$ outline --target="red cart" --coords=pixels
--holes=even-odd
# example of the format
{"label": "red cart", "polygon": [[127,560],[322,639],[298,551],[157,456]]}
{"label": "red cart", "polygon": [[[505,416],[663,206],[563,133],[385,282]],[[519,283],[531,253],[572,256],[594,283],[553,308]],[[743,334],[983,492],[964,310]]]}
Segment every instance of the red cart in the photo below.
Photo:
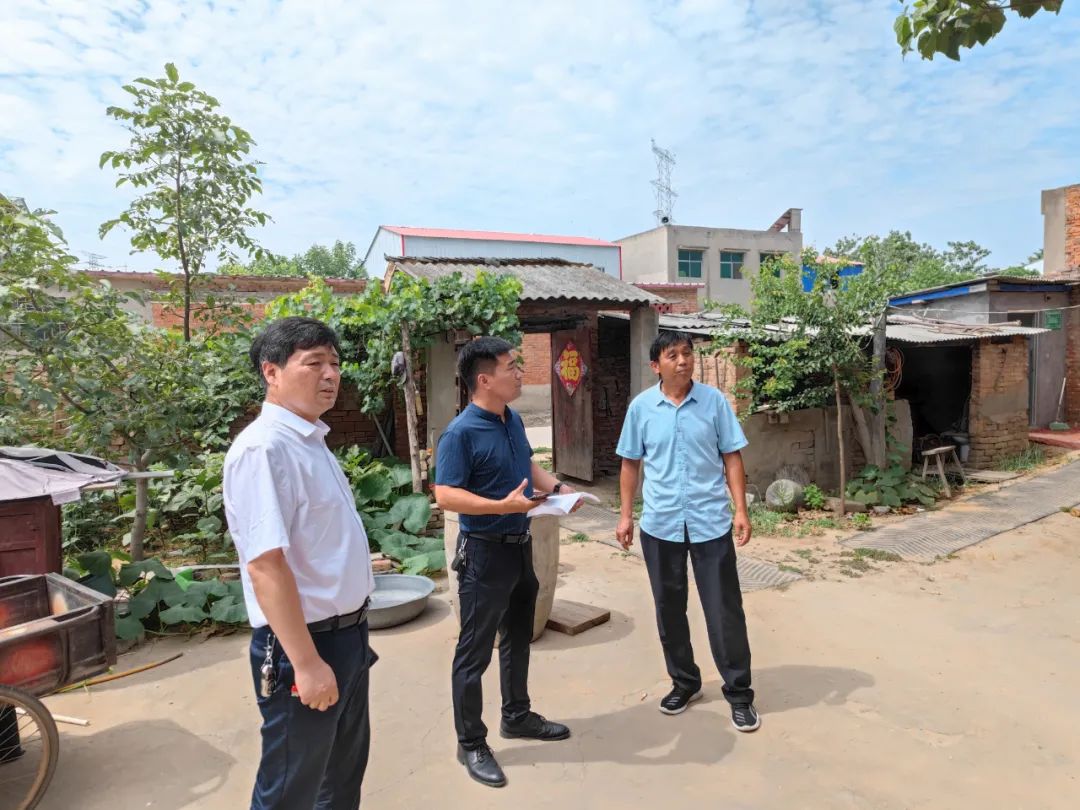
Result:
{"label": "red cart", "polygon": [[116,663],[116,648],[113,600],[57,574],[0,577],[0,810],[29,810],[38,804],[51,780],[57,762],[59,742],[56,723],[39,698],[68,685],[105,672]]}

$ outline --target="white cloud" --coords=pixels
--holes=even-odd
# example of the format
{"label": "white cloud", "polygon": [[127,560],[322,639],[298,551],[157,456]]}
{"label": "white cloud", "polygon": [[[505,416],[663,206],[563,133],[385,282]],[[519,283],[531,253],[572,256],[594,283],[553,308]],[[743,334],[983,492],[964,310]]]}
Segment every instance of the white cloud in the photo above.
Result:
{"label": "white cloud", "polygon": [[256,137],[267,193],[256,203],[276,219],[261,236],[269,248],[288,253],[341,237],[365,246],[378,223],[575,233],[614,238],[650,227],[652,210],[650,136],[677,152],[678,221],[721,226],[765,227],[787,206],[802,206],[809,238],[823,244],[842,234],[909,227],[923,240],[976,239],[994,249],[1002,263],[1020,259],[1041,242],[1038,190],[1079,180],[1080,98],[1062,77],[1078,74],[1080,12],[1013,23],[985,50],[966,54],[961,64],[901,60],[890,30],[895,4],[698,0],[605,4],[568,1],[503,5],[492,0],[371,2],[272,0],[189,2],[17,0],[0,9],[7,48],[0,56],[0,188],[57,210],[74,249],[108,254],[110,262],[148,268],[153,258],[131,257],[122,233],[98,243],[96,226],[122,209],[127,197],[110,172],[96,170],[99,152],[124,145],[125,131],[103,114],[107,105],[125,103],[121,85],[139,75],[159,75],[166,60],[222,102],[224,111]]}

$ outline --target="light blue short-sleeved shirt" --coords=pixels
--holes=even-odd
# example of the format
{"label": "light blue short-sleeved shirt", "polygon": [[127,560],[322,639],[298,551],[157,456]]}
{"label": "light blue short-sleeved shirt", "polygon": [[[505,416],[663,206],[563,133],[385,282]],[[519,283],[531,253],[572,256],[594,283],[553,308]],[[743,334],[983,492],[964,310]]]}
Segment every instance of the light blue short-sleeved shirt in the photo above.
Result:
{"label": "light blue short-sleeved shirt", "polygon": [[681,543],[687,530],[691,542],[702,542],[724,536],[732,526],[732,512],[727,488],[722,454],[738,451],[748,444],[734,411],[724,394],[716,388],[695,382],[681,404],[676,406],[664,396],[659,384],[639,394],[630,404],[616,451],[619,456],[633,460],[643,459],[644,473],[644,508],[640,523],[641,530],[655,537]]}

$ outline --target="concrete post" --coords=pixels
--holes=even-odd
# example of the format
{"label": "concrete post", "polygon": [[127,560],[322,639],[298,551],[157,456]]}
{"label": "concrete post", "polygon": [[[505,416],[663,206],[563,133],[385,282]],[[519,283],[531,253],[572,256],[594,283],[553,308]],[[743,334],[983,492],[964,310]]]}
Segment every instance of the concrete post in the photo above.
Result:
{"label": "concrete post", "polygon": [[435,341],[427,350],[426,365],[426,374],[427,438],[427,447],[434,453],[440,435],[457,413],[458,393],[456,381],[456,357],[453,344],[444,337]]}
{"label": "concrete post", "polygon": [[659,313],[649,305],[642,305],[631,311],[630,320],[630,399],[655,383],[655,377],[649,365],[649,349],[659,330],[658,321]]}

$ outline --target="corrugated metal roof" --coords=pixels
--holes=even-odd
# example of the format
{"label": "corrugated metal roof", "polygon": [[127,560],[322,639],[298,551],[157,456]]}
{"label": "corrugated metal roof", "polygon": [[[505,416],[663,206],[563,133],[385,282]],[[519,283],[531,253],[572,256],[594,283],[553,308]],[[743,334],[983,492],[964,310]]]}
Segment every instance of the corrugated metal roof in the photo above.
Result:
{"label": "corrugated metal roof", "polygon": [[896,342],[918,344],[935,344],[955,342],[970,342],[986,338],[1016,336],[1034,336],[1050,331],[1042,328],[1025,327],[1008,323],[988,324],[972,324],[915,318],[908,316],[890,316],[887,321],[886,334],[888,339]]}
{"label": "corrugated metal roof", "polygon": [[388,267],[385,278],[387,284],[393,273],[400,271],[414,277],[431,280],[457,273],[471,280],[481,271],[497,274],[508,274],[517,277],[522,283],[521,301],[530,302],[569,300],[591,301],[615,305],[662,304],[664,299],[600,271],[591,265],[547,258],[525,259],[418,257],[387,257]]}
{"label": "corrugated metal roof", "polygon": [[[1019,336],[1033,336],[1047,332],[1047,329],[1028,327],[1005,323],[991,324],[970,324],[894,315],[887,318],[886,339],[897,342],[915,344],[936,344],[974,342],[984,338]],[[659,323],[661,329],[682,331],[699,335],[710,335],[723,328],[737,333],[748,325],[748,321],[728,319],[719,314],[705,313],[690,314],[660,314]],[[767,327],[767,331],[773,332],[779,337],[794,331],[793,321],[786,321]],[[869,335],[872,329],[868,326],[853,331],[857,334]]]}
{"label": "corrugated metal roof", "polygon": [[383,225],[384,230],[403,236],[501,241],[526,242],[549,244],[560,244],[619,248],[619,246],[612,242],[586,237],[517,233],[490,231],[466,230]]}

